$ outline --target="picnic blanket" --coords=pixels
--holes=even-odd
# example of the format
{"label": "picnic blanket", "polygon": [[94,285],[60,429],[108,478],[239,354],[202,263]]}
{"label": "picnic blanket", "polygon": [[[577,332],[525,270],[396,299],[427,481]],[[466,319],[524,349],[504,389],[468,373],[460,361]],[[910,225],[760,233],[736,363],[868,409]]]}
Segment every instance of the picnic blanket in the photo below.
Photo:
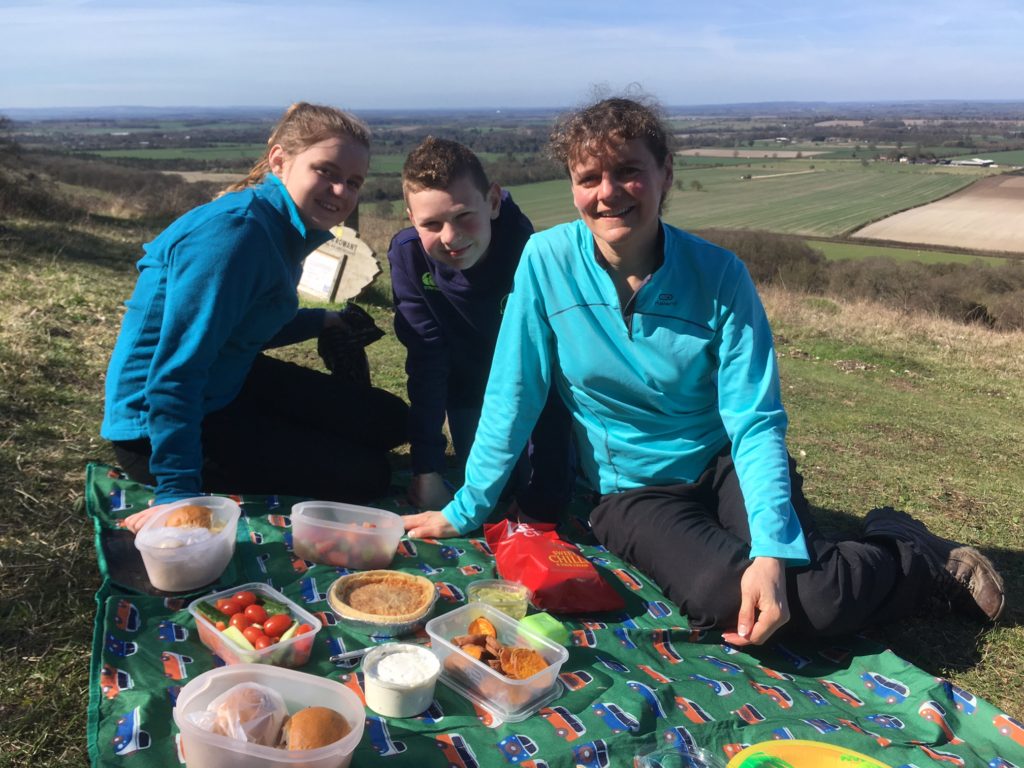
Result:
{"label": "picnic blanket", "polygon": [[[866,637],[851,637],[834,644],[773,643],[747,652],[724,644],[717,633],[697,633],[646,577],[595,543],[585,523],[586,503],[581,499],[561,530],[627,599],[623,614],[565,617],[572,644],[559,678],[564,691],[542,711],[519,723],[503,723],[442,684],[431,707],[417,718],[389,719],[366,710],[366,729],[354,756],[354,766],[406,767],[515,765],[538,768],[631,766],[635,754],[666,745],[699,744],[726,760],[747,746],[772,739],[805,739],[831,743],[867,754],[890,766],[1024,766],[1024,726],[981,699],[916,667]],[[93,766],[122,766],[131,762],[159,768],[184,763],[171,713],[178,693],[189,680],[220,663],[200,641],[186,604],[200,595],[251,581],[266,582],[325,620],[305,671],[342,682],[361,695],[359,662],[331,663],[330,655],[365,646],[369,641],[334,619],[324,598],[339,569],[302,560],[290,551],[289,513],[295,497],[236,495],[242,509],[234,558],[219,582],[193,595],[163,595],[150,587],[130,534],[119,528],[119,519],[150,504],[151,488],[126,480],[116,468],[97,464],[87,467],[86,508],[93,520],[102,583],[98,591],[91,664],[88,746]],[[401,541],[392,568],[429,577],[439,589],[439,613],[465,602],[465,588],[473,579],[494,577],[494,559],[482,537]],[[379,499],[374,506],[401,513],[410,511],[397,488],[393,497]]]}

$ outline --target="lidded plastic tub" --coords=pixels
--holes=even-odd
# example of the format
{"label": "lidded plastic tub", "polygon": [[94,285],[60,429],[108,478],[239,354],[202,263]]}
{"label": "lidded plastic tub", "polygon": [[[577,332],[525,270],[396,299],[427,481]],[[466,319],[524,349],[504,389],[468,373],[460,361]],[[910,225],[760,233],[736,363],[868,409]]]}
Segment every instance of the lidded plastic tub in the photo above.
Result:
{"label": "lidded plastic tub", "polygon": [[[200,639],[207,648],[229,665],[242,663],[251,664],[269,664],[293,668],[305,665],[308,661],[322,623],[319,619],[268,585],[256,581],[207,595],[192,602],[187,608],[195,620]],[[254,592],[259,601],[267,599],[286,607],[294,620],[300,624],[308,624],[312,630],[275,643],[260,650],[243,648],[228,637],[200,612],[200,603],[207,603],[213,607],[220,598],[229,598],[242,591]]]}
{"label": "lidded plastic tub", "polygon": [[[196,590],[217,580],[230,562],[235,550],[237,526],[241,511],[237,503],[226,497],[205,496],[185,499],[170,504],[147,521],[135,538],[135,545],[142,557],[150,582],[155,588],[169,592],[180,592]],[[167,528],[166,520],[178,508],[189,505],[207,507],[211,512],[212,524],[210,529]]]}
{"label": "lidded plastic tub", "polygon": [[[362,736],[365,723],[365,711],[358,697],[342,684],[325,678],[275,666],[260,664],[238,664],[207,671],[186,684],[179,693],[173,713],[174,721],[181,734],[183,751],[187,768],[346,768],[350,765],[353,753]],[[255,683],[269,687],[282,695],[290,715],[308,706],[321,706],[333,709],[347,721],[350,731],[341,740],[317,749],[292,751],[240,741],[206,731],[190,720],[189,715],[206,709],[207,705],[221,694],[241,683]]]}
{"label": "lidded plastic tub", "polygon": [[398,543],[404,534],[404,524],[400,515],[382,510],[343,503],[322,501],[306,501],[295,504],[291,509],[293,549],[295,556],[317,563],[360,570],[388,568],[395,555]]}
{"label": "lidded plastic tub", "polygon": [[[431,648],[441,663],[440,681],[496,715],[506,722],[520,722],[559,696],[563,690],[558,675],[569,654],[565,648],[522,628],[519,622],[486,603],[473,602],[431,620],[424,627],[431,639]],[[497,640],[505,646],[530,648],[538,652],[548,664],[545,668],[524,679],[513,679],[496,671],[486,664],[464,652],[452,642],[453,638],[467,634],[469,624],[480,616],[490,621],[497,633]]]}

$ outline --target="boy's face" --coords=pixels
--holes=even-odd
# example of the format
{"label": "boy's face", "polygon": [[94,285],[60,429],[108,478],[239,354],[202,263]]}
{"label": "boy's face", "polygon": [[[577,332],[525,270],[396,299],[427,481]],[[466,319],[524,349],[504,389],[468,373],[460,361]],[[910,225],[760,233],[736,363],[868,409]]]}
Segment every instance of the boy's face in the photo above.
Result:
{"label": "boy's face", "polygon": [[494,183],[484,196],[468,176],[457,178],[446,190],[430,189],[409,190],[406,194],[407,213],[420,238],[425,251],[432,259],[458,270],[469,269],[487,253],[491,238],[491,221],[497,218],[500,206],[500,188]]}

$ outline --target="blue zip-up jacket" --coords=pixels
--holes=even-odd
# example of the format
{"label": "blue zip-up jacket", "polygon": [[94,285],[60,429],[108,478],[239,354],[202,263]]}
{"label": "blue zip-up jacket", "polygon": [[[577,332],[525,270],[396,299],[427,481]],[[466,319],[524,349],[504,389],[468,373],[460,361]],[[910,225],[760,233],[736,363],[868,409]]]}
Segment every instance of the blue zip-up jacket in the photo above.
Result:
{"label": "blue zip-up jacket", "polygon": [[444,472],[446,441],[442,431],[447,408],[480,408],[503,312],[524,247],[534,227],[506,192],[502,197],[497,219],[493,221],[490,245],[485,256],[468,270],[458,270],[433,260],[426,253],[414,227],[402,230],[392,240],[388,252],[395,310],[395,333],[407,350],[406,367],[410,408],[410,447],[414,473]]}
{"label": "blue zip-up jacket", "polygon": [[324,310],[298,310],[297,286],[305,257],[333,236],[327,231],[308,231],[285,187],[274,175],[257,186],[225,195],[182,216],[144,247],[145,255],[138,263],[139,275],[108,367],[102,437],[116,441],[149,438],[153,449],[149,469],[157,479],[156,502],[161,503],[196,495],[201,491],[201,423],[205,415],[223,408],[237,396],[257,354],[264,348],[297,342],[317,335],[323,324]]}
{"label": "blue zip-up jacket", "polygon": [[491,511],[543,405],[552,379],[573,417],[582,468],[604,495],[640,487],[694,482],[717,453],[729,445],[747,505],[752,539],[751,556],[780,557],[793,564],[808,562],[803,532],[791,503],[785,435],[788,421],[783,409],[773,344],[767,318],[745,266],[732,253],[664,223],[664,261],[635,295],[631,315],[624,316],[614,284],[597,259],[592,235],[581,220],[535,234],[526,246],[494,354],[503,364],[492,369],[476,439],[466,467],[465,484],[442,513],[462,533],[477,527]]}

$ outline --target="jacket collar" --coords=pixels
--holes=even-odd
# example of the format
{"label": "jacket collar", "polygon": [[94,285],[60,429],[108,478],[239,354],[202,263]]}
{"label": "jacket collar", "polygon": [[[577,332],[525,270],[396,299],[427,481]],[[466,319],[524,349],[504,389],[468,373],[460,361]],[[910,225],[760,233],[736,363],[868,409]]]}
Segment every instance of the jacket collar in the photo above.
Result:
{"label": "jacket collar", "polygon": [[302,241],[315,248],[329,241],[335,237],[333,232],[307,228],[295,204],[282,181],[272,173],[268,172],[259,188],[266,198],[279,210],[286,214],[290,223]]}

